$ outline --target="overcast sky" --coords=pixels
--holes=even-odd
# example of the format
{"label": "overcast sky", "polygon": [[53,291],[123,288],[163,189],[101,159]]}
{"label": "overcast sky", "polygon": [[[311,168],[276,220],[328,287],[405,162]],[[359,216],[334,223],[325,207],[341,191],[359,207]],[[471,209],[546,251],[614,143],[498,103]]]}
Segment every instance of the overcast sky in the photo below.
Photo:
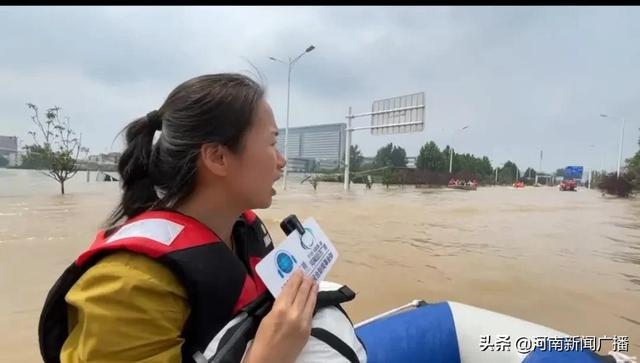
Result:
{"label": "overcast sky", "polygon": [[[118,131],[128,122],[160,106],[167,94],[182,81],[197,75],[220,72],[253,72],[251,62],[262,72],[279,127],[285,125],[287,76],[286,66],[269,60],[270,55],[279,58],[295,57],[312,43],[317,48],[302,58],[293,69],[290,124],[294,126],[342,122],[350,105],[356,113],[369,111],[373,100],[424,91],[426,95],[426,126],[423,133],[375,136],[366,131],[354,132],[353,139],[368,157],[389,141],[400,145],[413,157],[425,141],[433,140],[442,147],[451,142],[457,151],[485,155],[498,164],[512,159],[523,171],[528,165],[538,169],[540,150],[544,150],[543,170],[551,170],[568,165],[614,169],[617,163],[620,120],[600,118],[600,113],[626,117],[624,158],[637,152],[640,122],[640,8],[595,7],[178,7],[0,7],[0,135],[16,135],[28,143],[28,130],[33,129],[25,103],[32,102],[43,108],[60,105],[93,153],[119,150],[121,143],[111,144]],[[365,126],[370,120],[363,118],[356,121],[356,126]],[[467,124],[472,126],[463,132],[455,132]]]}

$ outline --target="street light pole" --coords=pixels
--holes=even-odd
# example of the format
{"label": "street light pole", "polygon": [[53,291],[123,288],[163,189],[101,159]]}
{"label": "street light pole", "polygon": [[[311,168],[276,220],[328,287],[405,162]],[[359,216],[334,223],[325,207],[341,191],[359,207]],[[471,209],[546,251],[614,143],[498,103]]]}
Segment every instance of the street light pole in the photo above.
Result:
{"label": "street light pole", "polygon": [[623,144],[624,136],[625,120],[626,119],[622,118],[622,122],[620,135],[619,148],[618,162],[617,169],[617,178],[621,177],[620,176],[621,166],[622,160]]}
{"label": "street light pole", "polygon": [[352,131],[353,133],[352,126],[353,118],[352,109],[350,105],[348,111],[347,123],[347,127],[345,131],[345,157],[344,180],[344,190],[348,191],[350,187],[350,154]]}
{"label": "street light pole", "polygon": [[495,169],[495,184],[497,187],[498,183],[498,174],[501,168],[502,169],[504,167],[504,163],[502,164],[497,164],[496,162]]}
{"label": "street light pole", "polygon": [[[273,57],[269,57],[270,60],[282,63],[288,65],[288,76],[287,99],[286,123],[285,132],[284,151],[284,155],[285,159],[288,159],[288,151],[289,129],[290,102],[290,97],[291,75],[293,67],[298,60],[305,54],[315,49],[316,46],[310,45],[305,51],[295,58],[293,60],[290,56],[288,62],[285,62],[279,59]],[[287,185],[288,169],[288,165],[284,168],[283,183],[283,190],[286,190]]]}
{"label": "street light pole", "polygon": [[449,172],[451,175],[452,171],[452,161],[453,151],[453,147],[450,147],[450,159]]}
{"label": "street light pole", "polygon": [[[449,172],[451,175],[452,171],[452,166],[453,152],[453,148],[451,145],[450,150],[450,159]],[[471,125],[468,125],[456,131],[464,131],[464,130],[469,128],[470,126]]]}
{"label": "street light pole", "polygon": [[[592,160],[589,164],[591,165],[590,170],[588,178],[589,188],[587,189],[592,189],[592,183],[594,175],[594,172],[596,168],[595,165],[596,164],[594,160]],[[592,144],[590,144],[589,147],[595,151],[596,145]]]}
{"label": "street light pole", "polygon": [[[288,151],[289,129],[290,105],[290,85],[292,66],[291,62],[291,58],[289,58],[288,69],[288,77],[287,98],[286,121],[285,131],[284,154],[285,160],[288,160]],[[288,169],[288,162],[285,168],[283,178],[283,190],[286,190],[287,185]]]}
{"label": "street light pole", "polygon": [[611,116],[604,114],[600,114],[601,117],[606,118],[617,118],[621,119],[622,123],[621,124],[620,136],[619,145],[619,150],[617,166],[617,178],[621,177],[620,176],[622,159],[623,144],[624,136],[625,121],[624,117],[619,117]]}

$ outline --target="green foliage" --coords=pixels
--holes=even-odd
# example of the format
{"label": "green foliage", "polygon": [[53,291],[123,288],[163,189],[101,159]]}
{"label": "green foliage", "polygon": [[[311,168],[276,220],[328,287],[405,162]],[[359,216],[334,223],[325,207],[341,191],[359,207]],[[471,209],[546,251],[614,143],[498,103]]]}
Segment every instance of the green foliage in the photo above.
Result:
{"label": "green foliage", "polygon": [[18,168],[25,169],[30,169],[41,170],[49,168],[49,160],[47,157],[47,155],[50,151],[41,146],[33,144],[35,145],[27,145],[23,147],[25,153],[22,158],[22,162]]}
{"label": "green foliage", "polygon": [[505,184],[509,185],[514,183],[517,179],[516,180],[516,175],[518,172],[518,168],[516,164],[508,160],[498,171],[498,184]]}
{"label": "green foliage", "polygon": [[610,174],[602,177],[597,185],[603,194],[608,194],[626,198],[630,196],[633,188],[632,184],[628,180],[628,175],[622,175],[618,177],[615,172]]}
{"label": "green foliage", "polygon": [[90,150],[81,146],[81,136],[76,136],[76,133],[70,128],[69,118],[60,119],[60,107],[48,108],[45,114],[46,119],[44,122],[40,119],[38,107],[34,104],[28,102],[27,107],[33,111],[32,122],[38,127],[38,132],[30,131],[29,133],[33,138],[34,144],[24,147],[27,152],[23,163],[23,167],[30,166],[36,169],[43,169],[48,171],[45,174],[59,183],[61,188],[61,194],[65,193],[64,185],[65,181],[73,177],[77,172],[77,161],[81,152],[85,154]]}
{"label": "green foliage", "polygon": [[526,169],[522,176],[522,177],[527,178],[533,179],[535,178],[537,174],[536,170],[530,167]]}
{"label": "green foliage", "polygon": [[393,170],[389,168],[384,170],[382,176],[382,184],[388,189],[390,184],[395,184],[396,182],[396,176],[393,171]]}
{"label": "green foliage", "polygon": [[[626,175],[633,188],[640,191],[640,150],[638,150],[633,157],[626,160],[627,164],[626,169]],[[640,137],[638,140],[638,144],[640,147]]]}
{"label": "green foliage", "polygon": [[[452,173],[462,178],[471,179],[475,178],[487,182],[492,182],[494,179],[494,170],[488,157],[484,156],[480,158],[470,154],[458,154],[447,145],[441,152],[436,143],[430,140],[422,146],[416,161],[416,167],[421,170],[436,173],[448,173],[450,161],[452,157]],[[440,179],[439,177],[434,179]]]}
{"label": "green foliage", "polygon": [[376,168],[389,166],[394,167],[406,167],[407,163],[406,155],[406,151],[402,147],[396,146],[390,143],[383,147],[378,150],[374,160],[374,165]]}
{"label": "green foliage", "polygon": [[364,158],[361,151],[358,146],[359,145],[351,145],[350,149],[350,153],[349,157],[350,161],[350,170],[353,171],[358,171],[361,169]]}
{"label": "green foliage", "polygon": [[447,159],[440,150],[435,142],[431,141],[422,146],[416,161],[416,167],[420,169],[432,171],[443,172],[448,171],[448,166]]}

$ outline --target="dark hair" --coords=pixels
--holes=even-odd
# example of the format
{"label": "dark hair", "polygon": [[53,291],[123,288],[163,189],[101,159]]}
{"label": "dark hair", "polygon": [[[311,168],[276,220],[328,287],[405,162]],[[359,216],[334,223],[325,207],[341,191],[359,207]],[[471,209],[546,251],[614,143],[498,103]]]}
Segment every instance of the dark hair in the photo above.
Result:
{"label": "dark hair", "polygon": [[[224,73],[196,77],[181,84],[172,91],[159,109],[130,123],[126,128],[126,148],[120,158],[118,165],[123,191],[120,202],[107,221],[110,228],[124,218],[131,218],[147,210],[154,209],[171,208],[193,192],[195,177],[197,156],[199,155],[201,145],[205,143],[220,143],[236,153],[242,146],[243,136],[249,128],[257,105],[264,95],[264,87],[245,75]],[[158,130],[162,130],[159,139],[153,144],[154,133]]]}

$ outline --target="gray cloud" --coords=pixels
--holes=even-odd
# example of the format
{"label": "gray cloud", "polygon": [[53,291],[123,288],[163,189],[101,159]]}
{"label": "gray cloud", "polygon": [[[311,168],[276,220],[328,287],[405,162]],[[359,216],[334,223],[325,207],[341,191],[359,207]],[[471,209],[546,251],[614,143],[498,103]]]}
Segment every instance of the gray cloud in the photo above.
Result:
{"label": "gray cloud", "polygon": [[[349,105],[358,113],[369,110],[372,100],[425,90],[427,98],[427,126],[423,133],[381,137],[358,131],[353,138],[369,156],[388,141],[402,145],[413,156],[427,139],[441,144],[452,143],[458,150],[488,156],[497,163],[512,159],[520,166],[538,166],[539,149],[545,149],[544,169],[551,170],[571,163],[599,167],[604,156],[606,168],[613,168],[616,162],[619,122],[598,117],[601,112],[622,115],[628,119],[625,141],[625,157],[636,151],[640,113],[637,108],[640,91],[640,10],[635,8],[591,7],[484,7],[480,8],[416,7],[150,7],[0,8],[0,123],[0,134],[18,135],[26,140],[30,127],[25,102],[34,102],[45,108],[57,104],[64,108],[94,153],[108,150],[115,135],[127,122],[159,106],[170,90],[185,79],[203,73],[229,71],[251,71],[251,62],[265,75],[278,124],[285,125],[287,66],[267,60],[270,55],[283,59],[296,56],[312,43],[318,48],[303,57],[293,70],[291,126],[343,122]],[[471,129],[454,134],[455,130],[470,123]]]}

